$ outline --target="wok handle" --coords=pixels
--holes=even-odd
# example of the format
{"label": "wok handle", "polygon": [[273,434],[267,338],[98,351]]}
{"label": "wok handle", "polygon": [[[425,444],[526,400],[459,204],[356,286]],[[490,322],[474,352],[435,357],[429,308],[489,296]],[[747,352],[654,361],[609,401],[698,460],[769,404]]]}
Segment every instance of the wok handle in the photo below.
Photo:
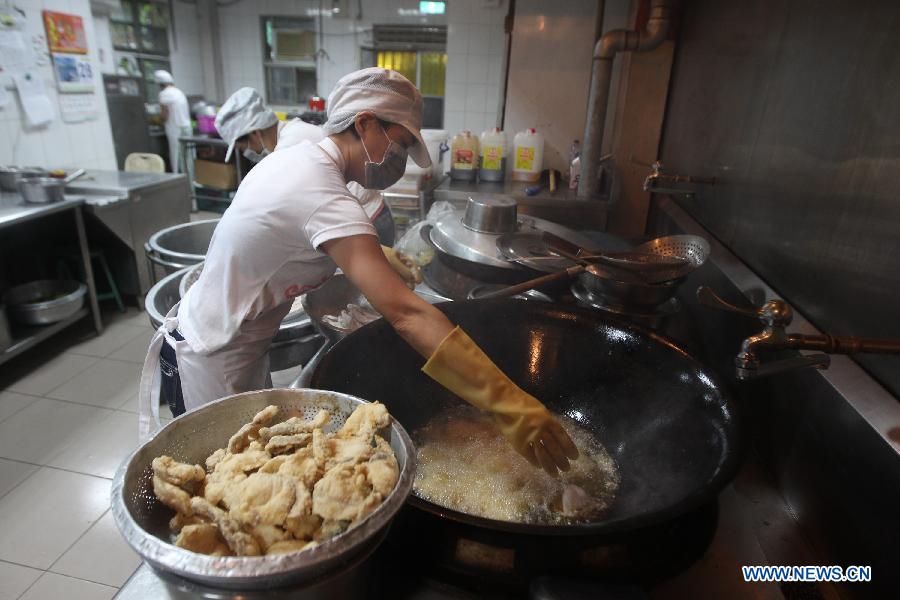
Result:
{"label": "wok handle", "polygon": [[480,297],[479,299],[483,299],[508,297],[560,280],[573,277],[581,272],[586,268],[582,265],[577,265],[555,273],[549,274],[493,292]]}
{"label": "wok handle", "polygon": [[699,286],[696,292],[698,301],[703,305],[707,307],[735,313],[754,318],[761,318],[760,310],[756,309],[747,309],[736,306],[723,300],[710,288],[706,286]]}

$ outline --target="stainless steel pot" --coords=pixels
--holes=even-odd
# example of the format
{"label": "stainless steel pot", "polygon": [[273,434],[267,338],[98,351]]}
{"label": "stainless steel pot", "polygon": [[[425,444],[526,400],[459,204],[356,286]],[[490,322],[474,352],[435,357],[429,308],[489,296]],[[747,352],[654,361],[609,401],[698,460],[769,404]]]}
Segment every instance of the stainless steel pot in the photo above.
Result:
{"label": "stainless steel pot", "polygon": [[45,325],[64,320],[75,314],[83,307],[87,290],[86,286],[78,281],[66,280],[38,280],[14,287],[3,295],[3,303],[7,305],[10,316],[16,321],[31,325]]}
{"label": "stainless steel pot", "polygon": [[474,231],[482,233],[500,234],[512,232],[517,229],[517,203],[513,198],[502,196],[490,196],[474,195],[468,199],[462,222],[465,227]]}
{"label": "stainless steel pot", "polygon": [[172,273],[179,269],[199,263],[204,260],[214,231],[220,219],[211,219],[186,223],[163,229],[155,233],[150,239],[145,247],[146,256],[152,263],[161,266],[167,274]]}
{"label": "stainless steel pot", "polygon": [[145,298],[145,305],[151,326],[157,330],[163,323],[166,315],[180,300],[179,286],[184,276],[191,270],[189,266],[163,278],[150,289]]}
{"label": "stainless steel pot", "polygon": [[277,556],[249,557],[216,557],[194,553],[177,547],[169,542],[168,520],[173,515],[156,498],[152,491],[151,459],[164,454],[194,464],[201,464],[209,454],[226,444],[230,436],[265,406],[272,404],[282,409],[282,416],[313,415],[322,407],[332,412],[332,419],[325,429],[330,432],[339,428],[354,409],[366,401],[353,396],[328,391],[279,389],[249,392],[232,396],[213,402],[173,420],[123,462],[114,477],[112,489],[112,512],[117,525],[125,540],[155,569],[201,583],[228,589],[261,589],[312,582],[339,571],[361,553],[365,553],[389,525],[411,492],[415,469],[415,451],[407,432],[395,419],[384,434],[395,454],[400,468],[400,477],[393,490],[373,513],[345,532],[307,551]]}
{"label": "stainless steel pot", "polygon": [[19,179],[18,188],[26,203],[35,204],[49,204],[63,201],[66,184],[65,180],[47,177],[27,177]]}
{"label": "stainless steel pot", "polygon": [[666,281],[661,283],[643,283],[618,280],[592,265],[578,275],[579,280],[589,291],[608,303],[622,307],[631,307],[639,309],[649,309],[658,306],[672,298],[677,293],[678,289],[684,278]]}
{"label": "stainless steel pot", "polygon": [[34,167],[25,167],[8,166],[4,167],[0,167],[0,189],[5,191],[18,192],[18,182],[23,178],[42,177],[46,175],[46,171],[42,169]]}

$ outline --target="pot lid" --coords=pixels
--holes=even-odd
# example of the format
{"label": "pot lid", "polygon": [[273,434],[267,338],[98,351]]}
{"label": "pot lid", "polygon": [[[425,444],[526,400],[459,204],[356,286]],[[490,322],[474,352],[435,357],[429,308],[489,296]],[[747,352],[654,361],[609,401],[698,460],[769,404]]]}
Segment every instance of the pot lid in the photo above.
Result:
{"label": "pot lid", "polygon": [[[518,264],[509,260],[498,248],[498,241],[503,234],[482,233],[474,231],[463,224],[464,210],[454,210],[441,216],[434,224],[430,233],[430,239],[437,249],[452,256],[473,262],[500,268],[515,270],[520,268]],[[591,251],[595,251],[594,244],[583,236],[564,226],[532,216],[518,215],[516,233],[522,235],[539,237],[545,231],[550,232],[570,242],[583,247]]]}

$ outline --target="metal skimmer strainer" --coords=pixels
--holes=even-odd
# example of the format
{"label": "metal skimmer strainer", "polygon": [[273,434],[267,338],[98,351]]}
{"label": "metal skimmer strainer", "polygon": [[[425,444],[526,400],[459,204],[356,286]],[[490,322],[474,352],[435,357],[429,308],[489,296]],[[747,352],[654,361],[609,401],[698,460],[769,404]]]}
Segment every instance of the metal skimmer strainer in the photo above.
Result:
{"label": "metal skimmer strainer", "polygon": [[182,416],[167,425],[123,462],[117,471],[112,486],[112,510],[116,523],[127,542],[154,568],[207,585],[231,589],[261,589],[316,581],[337,570],[381,541],[381,535],[411,492],[415,468],[415,450],[407,432],[393,419],[388,431],[380,432],[391,445],[400,467],[400,476],[395,488],[374,512],[345,532],[311,549],[299,553],[258,557],[213,557],[184,550],[171,544],[168,522],[174,513],[158,501],[153,493],[151,461],[154,457],[166,454],[180,461],[202,465],[209,454],[227,444],[229,437],[260,410],[272,403],[280,408],[279,421],[296,415],[311,418],[323,407],[331,412],[333,420],[324,428],[326,432],[337,430],[357,406],[366,402],[348,394],[308,389],[275,389],[250,392],[224,398]]}
{"label": "metal skimmer strainer", "polygon": [[659,283],[684,277],[704,264],[710,254],[711,249],[708,241],[703,237],[692,235],[673,235],[653,239],[634,248],[634,252],[657,254],[657,255],[681,257],[687,260],[687,264],[670,269],[644,273],[644,278],[650,283]]}

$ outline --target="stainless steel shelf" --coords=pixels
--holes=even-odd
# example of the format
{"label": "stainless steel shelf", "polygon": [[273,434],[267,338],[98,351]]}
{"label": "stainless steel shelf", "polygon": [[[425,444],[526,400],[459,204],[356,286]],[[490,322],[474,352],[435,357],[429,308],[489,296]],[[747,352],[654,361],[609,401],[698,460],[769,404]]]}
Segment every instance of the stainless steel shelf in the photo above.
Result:
{"label": "stainless steel shelf", "polygon": [[69,326],[90,314],[89,307],[84,307],[70,317],[62,321],[48,325],[42,326],[30,326],[23,328],[26,333],[25,337],[19,337],[15,339],[13,345],[0,353],[0,365],[8,361]]}

